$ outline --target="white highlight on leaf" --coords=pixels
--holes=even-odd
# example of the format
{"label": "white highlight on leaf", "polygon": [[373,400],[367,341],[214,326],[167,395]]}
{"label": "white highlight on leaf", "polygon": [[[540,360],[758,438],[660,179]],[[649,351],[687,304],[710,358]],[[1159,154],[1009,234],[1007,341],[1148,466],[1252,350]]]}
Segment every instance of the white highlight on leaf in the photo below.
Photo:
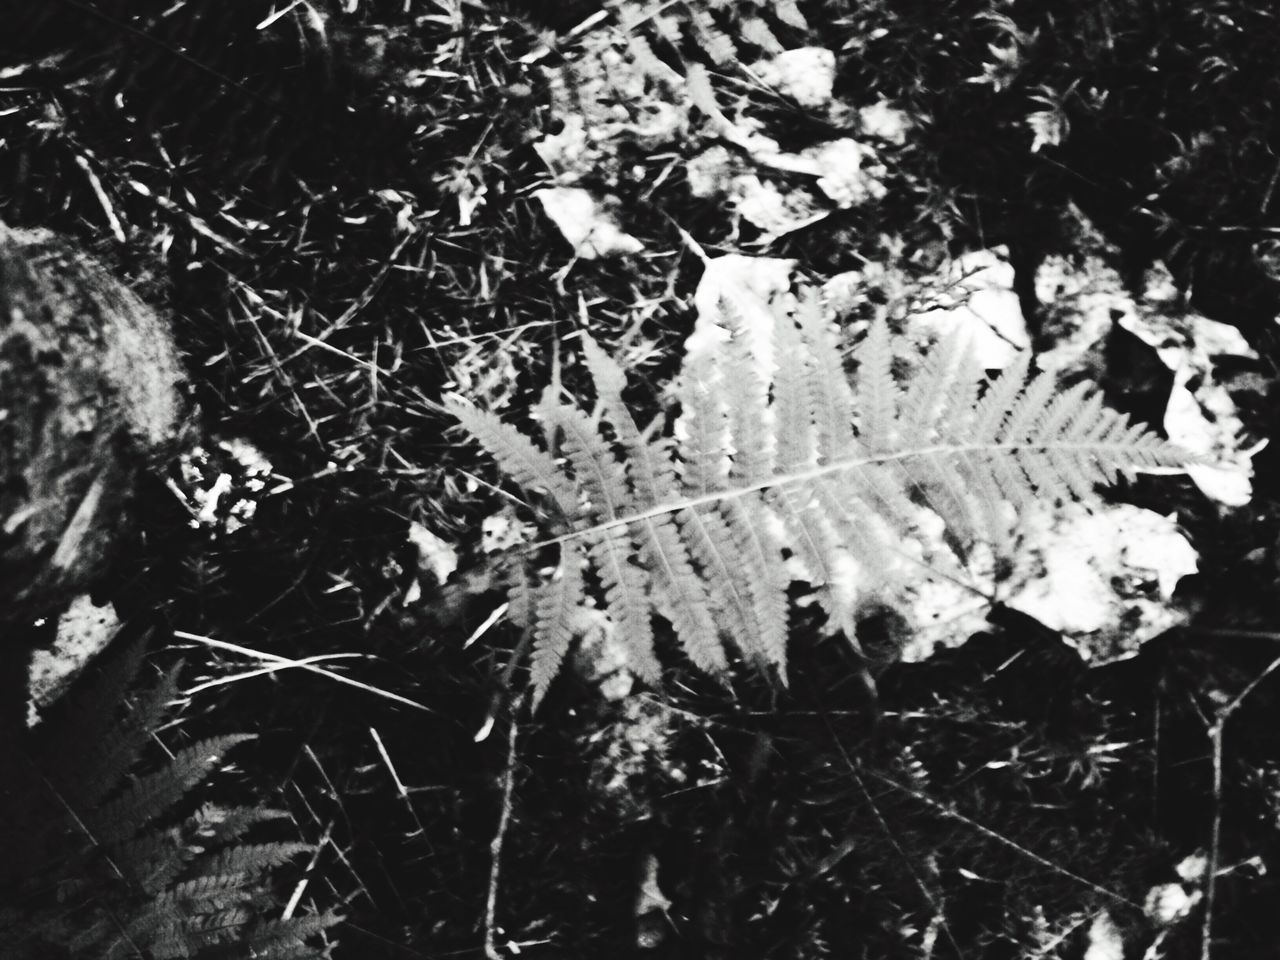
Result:
{"label": "white highlight on leaf", "polygon": [[803,107],[818,108],[828,105],[832,99],[836,65],[836,57],[832,51],[821,47],[803,47],[783,52],[772,59],[756,63],[752,69],[761,80],[793,98]]}
{"label": "white highlight on leaf", "polygon": [[1124,943],[1119,929],[1105,909],[1098,913],[1090,927],[1088,934],[1088,945],[1082,960],[1124,960]]}
{"label": "white highlight on leaf", "polygon": [[1181,883],[1167,883],[1153,886],[1149,891],[1144,901],[1144,911],[1151,920],[1162,926],[1168,926],[1186,917],[1199,902],[1202,896],[1201,890],[1194,890],[1189,894]]}
{"label": "white highlight on leaf", "polygon": [[704,356],[716,354],[731,338],[720,305],[722,299],[730,303],[740,316],[751,353],[759,360],[757,371],[765,384],[772,382],[774,368],[773,343],[774,309],[783,310],[795,304],[791,293],[792,275],[796,265],[795,260],[730,254],[708,260],[693,299],[698,314],[693,332],[685,343],[685,364]]}
{"label": "white highlight on leaf", "polygon": [[[1256,449],[1243,454],[1239,451],[1223,450],[1225,439],[1235,437],[1231,426],[1240,426],[1238,418],[1230,426],[1217,419],[1211,421],[1187,385],[1195,374],[1188,365],[1177,370],[1164,416],[1164,427],[1170,439],[1191,452],[1221,459],[1217,464],[1188,466],[1186,472],[1201,491],[1211,499],[1230,507],[1244,506],[1250,502],[1252,495],[1250,456]],[[1225,394],[1221,387],[1213,387],[1217,391]]]}
{"label": "white highlight on leaf", "polygon": [[58,698],[78,673],[82,671],[92,658],[108,645],[121,625],[111,605],[95,606],[87,594],[75,598],[59,619],[56,639],[51,649],[36,649],[30,663],[28,688],[29,698],[28,727],[38,722],[38,711],[48,706]]}
{"label": "white highlight on leaf", "polygon": [[[1024,554],[1033,551],[1040,556],[1040,575],[1032,576],[1013,595],[1009,604],[1031,615],[1050,628],[1074,635],[1090,659],[1104,659],[1115,653],[1132,653],[1139,644],[1181,621],[1183,614],[1166,606],[1180,577],[1197,571],[1197,555],[1172,519],[1128,504],[1100,506],[1092,512],[1073,504],[1054,516],[1049,513],[1028,518]],[[1115,644],[1102,635],[1096,644],[1080,635],[1116,630],[1121,622],[1127,650],[1108,650]],[[1157,583],[1158,602],[1147,598],[1139,587],[1153,580]],[[1118,585],[1131,584],[1125,596]]]}
{"label": "white highlight on leaf", "polygon": [[880,163],[873,149],[847,137],[806,148],[801,155],[813,159],[818,177],[817,185],[826,196],[842,208],[857,206],[883,198],[888,190],[882,182],[887,173],[886,168]]}
{"label": "white highlight on leaf", "polygon": [[913,317],[910,324],[914,331],[926,331],[941,338],[959,326],[967,334],[980,366],[988,370],[1005,369],[1020,352],[1029,348],[1030,342],[1018,297],[1013,291],[1014,271],[1003,248],[968,253],[954,259],[936,279],[935,285],[943,288],[942,305]]}
{"label": "white highlight on leaf", "polygon": [[413,520],[408,528],[407,539],[417,549],[419,571],[430,575],[435,578],[436,585],[444,584],[459,565],[457,554],[452,545],[437,536],[419,522]]}
{"label": "white highlight on leaf", "polygon": [[537,190],[533,194],[542,205],[545,212],[573,248],[576,256],[586,260],[637,253],[644,249],[642,242],[625,232],[588,191],[574,187],[554,187]]}
{"label": "white highlight on leaf", "polygon": [[907,114],[903,111],[893,107],[886,101],[882,100],[859,109],[859,118],[862,131],[864,135],[896,145],[904,144],[912,124]]}

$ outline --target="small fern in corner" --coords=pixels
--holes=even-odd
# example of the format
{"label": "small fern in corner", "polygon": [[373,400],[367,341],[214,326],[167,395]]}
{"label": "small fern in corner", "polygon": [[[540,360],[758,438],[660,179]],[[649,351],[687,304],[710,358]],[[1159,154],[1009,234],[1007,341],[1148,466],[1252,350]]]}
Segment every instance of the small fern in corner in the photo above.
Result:
{"label": "small fern in corner", "polygon": [[271,879],[274,870],[312,847],[294,842],[245,843],[244,836],[256,824],[285,814],[258,808],[226,808],[208,803],[186,818],[174,819],[173,808],[238,744],[252,738],[239,733],[213,737],[176,751],[165,763],[144,772],[137,769],[144,749],[168,716],[170,702],[177,698],[177,669],[165,674],[149,689],[127,694],[142,657],[141,641],[122,653],[109,653],[95,675],[84,679],[32,730],[4,742],[5,781],[0,790],[0,955],[12,959],[54,957],[131,958],[319,958],[329,951],[310,942],[339,919],[331,913],[283,919]]}
{"label": "small fern in corner", "polygon": [[1028,358],[988,383],[958,334],[939,344],[901,384],[892,373],[897,348],[884,321],[874,324],[856,353],[857,375],[850,381],[816,299],[808,296],[793,310],[774,310],[771,340],[763,348],[729,301],[721,300],[719,322],[731,333],[717,348],[689,357],[675,387],[679,413],[674,431],[662,430],[663,417],[642,431],[622,400],[625,373],[585,332],[583,356],[597,395],[591,410],[564,401],[553,384],[535,410],[549,443],[547,449],[493,414],[456,401],[449,410],[519,487],[537,492],[546,508],[544,532],[561,546],[557,570],[548,582],[531,587],[527,575],[514,577],[512,615],[533,633],[532,676],[535,706],[554,679],[575,635],[575,613],[591,602],[607,613],[638,677],[656,684],[662,671],[654,647],[654,614],[667,620],[693,664],[713,675],[726,671],[732,646],[749,662],[786,680],[789,586],[799,578],[815,587],[833,623],[850,631],[856,598],[849,584],[867,585],[948,562],[944,555],[903,566],[930,512],[943,520],[958,563],[974,543],[1006,544],[1016,510],[1038,502],[1089,498],[1123,468],[1184,466],[1188,455],[1108,408],[1084,384],[1059,394],[1052,374],[1028,379]]}

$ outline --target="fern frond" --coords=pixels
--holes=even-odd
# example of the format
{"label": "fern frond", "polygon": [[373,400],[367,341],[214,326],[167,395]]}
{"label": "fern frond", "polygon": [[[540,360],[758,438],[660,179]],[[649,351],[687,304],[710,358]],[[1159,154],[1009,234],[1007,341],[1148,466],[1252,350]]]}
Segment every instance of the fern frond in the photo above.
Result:
{"label": "fern frond", "polygon": [[[871,451],[888,450],[896,425],[899,389],[892,376],[893,353],[889,328],[882,319],[873,323],[854,355],[858,365],[858,375],[855,399],[858,416],[858,429],[860,442]],[[845,456],[845,450],[833,451],[832,460]]]}
{"label": "fern frond", "polygon": [[174,666],[153,687],[138,698],[127,718],[108,732],[74,777],[63,780],[68,799],[77,809],[95,806],[119,783],[125,772],[135,764],[148,741],[167,713],[170,702],[177,698],[179,666]]}
{"label": "fern frond", "polygon": [[[550,395],[538,410],[566,465],[507,434],[503,446],[535,449],[519,458],[520,476],[567,487],[563,500],[579,504],[561,546],[580,541],[601,588],[596,600],[614,623],[639,675],[653,684],[661,675],[653,644],[653,614],[667,619],[696,665],[713,675],[727,669],[730,643],[754,666],[786,676],[791,557],[822,600],[836,626],[851,628],[853,600],[845,572],[855,565],[865,586],[907,575],[902,540],[914,538],[927,508],[947,523],[955,558],[928,556],[950,572],[976,540],[1006,544],[1014,512],[1048,500],[1090,498],[1098,485],[1128,467],[1185,465],[1190,457],[1109,409],[1085,387],[1058,394],[1055,379],[1043,374],[1026,383],[1029,364],[1025,357],[985,386],[976,358],[958,333],[946,338],[899,386],[894,376],[894,341],[883,318],[875,321],[856,351],[857,386],[850,386],[816,297],[802,294],[794,310],[773,307],[773,331],[749,329],[730,298],[721,297],[712,319],[731,334],[724,346],[691,357],[673,391],[681,409],[671,440],[644,436],[624,403],[625,373],[590,337],[583,336],[585,360],[599,400],[593,416]],[[585,602],[584,585],[562,579],[541,589],[537,620],[546,623],[535,646],[534,701],[540,701],[571,640],[567,607]],[[559,480],[544,476],[552,463]]]}
{"label": "fern frond", "polygon": [[334,910],[319,914],[267,921],[256,926],[246,938],[245,945],[253,956],[269,958],[280,958],[294,956],[313,956],[316,952],[304,953],[296,952],[298,948],[307,949],[305,941],[328,930],[343,919]]}
{"label": "fern frond", "polygon": [[818,298],[812,293],[801,296],[797,307],[796,316],[807,351],[805,379],[810,392],[820,462],[828,463],[843,460],[855,452],[855,396],[842,365],[839,347],[826,322]]}
{"label": "fern frond", "polygon": [[220,874],[210,873],[186,880],[167,890],[157,900],[157,905],[181,904],[182,909],[199,914],[215,914],[247,902],[252,898],[252,894],[245,884],[243,875],[239,873]]}
{"label": "fern frond", "polygon": [[446,401],[445,408],[489,453],[504,471],[518,484],[526,490],[546,492],[563,517],[572,518],[578,514],[578,503],[572,486],[566,482],[554,459],[536,447],[526,436],[494,414],[454,401]]}
{"label": "fern frond", "polygon": [[576,544],[567,542],[562,545],[560,563],[557,574],[536,593],[533,631],[534,643],[531,661],[531,682],[533,686],[532,707],[536,710],[558,672],[574,638],[575,614],[584,602],[585,592],[582,574],[583,558]]}
{"label": "fern frond", "polygon": [[787,581],[778,544],[772,534],[772,522],[761,502],[753,499],[725,501],[721,509],[737,559],[750,594],[756,629],[749,632],[753,647],[747,651],[761,668],[776,666],[782,679],[786,676],[787,600],[786,592]]}
{"label": "fern frond", "polygon": [[144,652],[141,642],[106,654],[104,663],[47,715],[24,746],[27,768],[6,771],[10,778],[0,793],[0,814],[11,816],[14,803],[38,804],[39,813],[25,816],[20,823],[47,826],[36,844],[19,852],[7,843],[0,865],[0,896],[33,905],[28,919],[14,925],[0,912],[0,956],[82,956],[100,958],[241,958],[275,956],[320,957],[321,949],[307,944],[309,925],[294,926],[299,936],[274,953],[252,953],[246,944],[249,926],[279,907],[268,881],[270,872],[310,846],[288,842],[232,845],[251,826],[282,815],[263,808],[221,808],[209,803],[178,824],[155,825],[234,746],[252,737],[237,734],[211,738],[180,751],[168,763],[142,776],[129,777],[147,741],[164,722],[177,688],[177,670],[167,672],[149,689],[125,696]]}
{"label": "fern frond", "polygon": [[750,581],[733,548],[728,526],[720,510],[716,508],[690,506],[676,513],[682,535],[707,584],[707,592],[712,601],[717,621],[722,624],[721,634],[727,634],[742,651],[761,648],[757,626],[751,610]]}
{"label": "fern frond", "polygon": [[698,6],[689,6],[689,15],[698,35],[698,40],[712,61],[718,66],[724,66],[735,62],[738,57],[738,50],[732,38],[721,28],[716,23],[710,12]]}
{"label": "fern frond", "polygon": [[[657,683],[661,670],[654,649],[649,574],[635,559],[632,541],[626,527],[619,527],[588,538],[588,553],[600,577],[607,611],[618,631],[618,637],[627,650],[636,673],[650,683]],[[561,437],[563,451],[572,468],[575,481],[584,492],[591,515],[601,522],[615,521],[627,512],[630,499],[624,467],[600,435],[594,423],[578,409],[545,401],[539,409],[550,430]]]}
{"label": "fern frond", "polygon": [[660,679],[661,668],[656,655],[651,617],[651,601],[647,574],[631,561],[632,545],[625,526],[604,531],[591,539],[588,554],[600,577],[606,608],[617,629],[619,638],[626,648],[631,666],[642,679],[656,686]]}
{"label": "fern frond", "polygon": [[228,751],[239,743],[254,739],[251,734],[229,734],[206,739],[178,752],[170,762],[158,771],[140,778],[125,788],[119,795],[94,811],[90,818],[94,836],[99,843],[111,844],[131,837],[145,825],[166,812],[192,788],[203,780]]}
{"label": "fern frond", "polygon": [[224,807],[209,803],[201,806],[191,820],[192,832],[196,838],[211,845],[223,845],[239,839],[248,829],[262,822],[289,817],[287,812],[263,807]]}
{"label": "fern frond", "polygon": [[631,55],[635,63],[647,77],[656,82],[671,87],[677,86],[681,81],[680,74],[656,55],[647,39],[634,31],[626,36]]}
{"label": "fern frond", "polygon": [[688,363],[681,376],[676,396],[682,408],[677,427],[686,435],[681,458],[683,469],[682,478],[684,491],[690,496],[703,496],[726,486],[731,465],[729,450],[729,419],[727,407],[721,399],[717,388],[719,376],[708,358],[703,357]]}
{"label": "fern frond", "polygon": [[271,842],[267,843],[245,844],[229,847],[210,858],[202,859],[196,867],[201,874],[217,876],[257,876],[281,866],[301,854],[315,850],[314,845],[297,842]]}

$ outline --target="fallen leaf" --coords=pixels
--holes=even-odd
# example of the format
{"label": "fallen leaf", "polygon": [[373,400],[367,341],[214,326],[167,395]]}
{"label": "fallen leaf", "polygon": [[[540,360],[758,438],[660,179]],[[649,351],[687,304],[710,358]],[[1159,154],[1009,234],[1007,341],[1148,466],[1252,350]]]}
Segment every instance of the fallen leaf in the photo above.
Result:
{"label": "fallen leaf", "polygon": [[988,370],[1004,369],[1022,351],[1029,348],[1030,342],[1019,300],[1014,290],[1014,269],[999,249],[977,251],[955,258],[935,279],[931,286],[942,289],[942,305],[913,316],[910,326],[914,332],[926,331],[935,337],[945,336],[958,327],[964,331],[981,367]]}
{"label": "fallen leaf", "polygon": [[804,47],[782,52],[771,59],[756,63],[752,69],[762,81],[776,87],[782,92],[790,96],[802,106],[813,108],[825,107],[832,99],[836,67],[835,54],[830,50],[820,47]]}
{"label": "fallen leaf", "polygon": [[30,665],[28,687],[29,703],[28,726],[38,723],[38,712],[54,702],[93,658],[112,641],[121,624],[110,604],[96,606],[87,594],[74,599],[64,613],[59,617],[56,640],[50,649],[38,649],[33,653]]}
{"label": "fallen leaf", "polygon": [[547,215],[574,249],[575,255],[583,259],[592,259],[640,252],[645,247],[638,239],[623,231],[597,200],[586,190],[574,187],[553,187],[537,190],[533,194],[541,203]]}

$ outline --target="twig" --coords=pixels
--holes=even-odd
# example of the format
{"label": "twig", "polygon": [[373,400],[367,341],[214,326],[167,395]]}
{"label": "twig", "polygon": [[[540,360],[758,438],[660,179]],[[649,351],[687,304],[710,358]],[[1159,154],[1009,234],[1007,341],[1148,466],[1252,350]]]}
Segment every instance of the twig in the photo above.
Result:
{"label": "twig", "polygon": [[413,821],[417,828],[417,835],[427,837],[425,827],[418,816],[408,789],[401,779],[382,740],[375,727],[370,726],[369,731],[377,749],[391,776],[398,793],[408,810]]}
{"label": "twig", "polygon": [[1075,873],[1022,846],[1015,841],[980,823],[920,791],[914,789],[869,769],[864,769],[862,773],[893,789],[909,795],[944,817],[962,823],[986,837],[1012,850],[1022,856],[1058,874],[1122,904],[1140,910],[1143,906],[1126,897]]}
{"label": "twig", "polygon": [[332,818],[326,826],[320,841],[316,844],[311,857],[302,877],[296,885],[281,915],[281,919],[286,921],[291,919],[300,903],[324,848],[330,841],[334,824]]}
{"label": "twig", "polygon": [[490,845],[491,857],[485,915],[484,952],[488,960],[504,960],[496,945],[496,926],[495,922],[500,874],[501,852],[511,816],[515,771],[517,732],[518,728],[517,720],[526,695],[522,692],[513,703],[508,733],[508,748],[502,790],[502,805],[497,827]]}
{"label": "twig", "polygon": [[[872,795],[859,771],[861,765],[849,754],[831,722],[829,716],[824,716],[824,724],[836,745],[849,772],[868,805],[880,829],[903,863],[932,912],[929,929],[925,934],[925,957],[932,955],[932,943],[940,930],[950,944],[956,956],[963,960],[962,952],[946,921],[944,907],[897,838]],[[852,852],[858,838],[849,837],[819,862],[813,872],[813,876],[820,876],[831,869]]]}
{"label": "twig", "polygon": [[1220,845],[1222,818],[1222,793],[1225,722],[1266,677],[1280,667],[1280,657],[1273,661],[1230,702],[1218,712],[1217,717],[1209,732],[1213,750],[1213,785],[1214,809],[1211,827],[1210,851],[1205,884],[1205,902],[1201,935],[1201,960],[1212,960],[1211,929],[1215,902],[1217,873],[1220,867]]}
{"label": "twig", "polygon": [[329,679],[425,712],[435,714],[435,710],[415,701],[397,694],[319,667],[307,659],[297,660],[249,648],[236,644],[182,631],[174,631],[173,636],[180,639],[199,643],[215,649],[220,649],[257,659],[264,662],[278,665],[282,668],[291,667],[318,674]]}

